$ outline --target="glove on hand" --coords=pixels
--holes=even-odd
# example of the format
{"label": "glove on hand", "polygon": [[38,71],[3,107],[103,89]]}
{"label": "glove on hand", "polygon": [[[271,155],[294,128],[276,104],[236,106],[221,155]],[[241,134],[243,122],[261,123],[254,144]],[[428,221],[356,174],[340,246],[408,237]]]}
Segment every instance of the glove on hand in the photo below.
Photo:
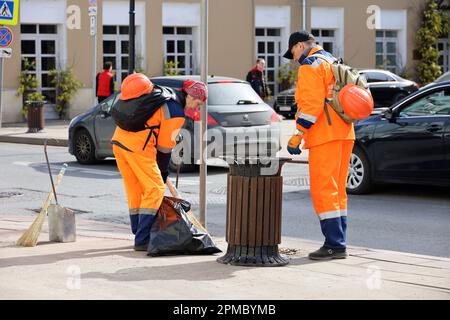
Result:
{"label": "glove on hand", "polygon": [[300,131],[296,130],[296,133],[292,136],[288,142],[287,151],[292,155],[299,155],[301,154],[300,145],[303,138],[303,134],[300,133]]}

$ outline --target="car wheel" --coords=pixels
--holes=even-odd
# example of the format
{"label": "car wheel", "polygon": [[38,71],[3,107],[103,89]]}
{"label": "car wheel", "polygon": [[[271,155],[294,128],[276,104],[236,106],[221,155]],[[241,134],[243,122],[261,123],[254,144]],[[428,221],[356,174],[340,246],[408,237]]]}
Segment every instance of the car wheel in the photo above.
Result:
{"label": "car wheel", "polygon": [[369,161],[363,151],[357,147],[355,147],[352,152],[350,161],[349,170],[347,178],[347,193],[352,194],[364,194],[369,192],[371,187],[371,178]]}
{"label": "car wheel", "polygon": [[92,164],[97,162],[95,155],[95,145],[89,133],[86,129],[80,129],[74,134],[73,146],[74,154],[77,160],[81,164]]}

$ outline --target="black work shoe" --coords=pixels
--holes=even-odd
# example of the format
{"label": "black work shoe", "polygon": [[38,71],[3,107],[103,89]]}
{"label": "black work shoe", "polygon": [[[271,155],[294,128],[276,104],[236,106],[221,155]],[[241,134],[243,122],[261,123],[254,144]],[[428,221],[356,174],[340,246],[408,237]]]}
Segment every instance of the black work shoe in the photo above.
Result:
{"label": "black work shoe", "polygon": [[309,259],[314,260],[324,260],[339,259],[343,259],[347,258],[348,255],[345,249],[339,250],[323,247],[322,247],[316,251],[309,254]]}
{"label": "black work shoe", "polygon": [[135,245],[134,248],[135,251],[147,251],[148,247],[148,245]]}

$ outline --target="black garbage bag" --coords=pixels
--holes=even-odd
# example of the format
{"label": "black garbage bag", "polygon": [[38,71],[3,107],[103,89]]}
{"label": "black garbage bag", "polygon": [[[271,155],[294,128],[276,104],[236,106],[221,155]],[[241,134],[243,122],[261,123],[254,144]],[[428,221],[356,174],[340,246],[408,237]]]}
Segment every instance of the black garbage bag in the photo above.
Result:
{"label": "black garbage bag", "polygon": [[190,211],[190,203],[184,200],[172,197],[164,197],[162,204],[159,210],[155,221],[151,228],[148,252],[148,256],[174,255],[193,254],[212,254],[222,252],[216,246],[209,234],[187,213]]}

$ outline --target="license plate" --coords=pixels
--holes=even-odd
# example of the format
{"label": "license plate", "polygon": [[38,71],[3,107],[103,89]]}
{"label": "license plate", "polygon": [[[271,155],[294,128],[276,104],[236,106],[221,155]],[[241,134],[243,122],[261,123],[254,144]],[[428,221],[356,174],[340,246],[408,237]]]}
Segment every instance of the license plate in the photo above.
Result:
{"label": "license plate", "polygon": [[291,107],[287,106],[280,106],[279,109],[281,111],[290,111],[291,109]]}

